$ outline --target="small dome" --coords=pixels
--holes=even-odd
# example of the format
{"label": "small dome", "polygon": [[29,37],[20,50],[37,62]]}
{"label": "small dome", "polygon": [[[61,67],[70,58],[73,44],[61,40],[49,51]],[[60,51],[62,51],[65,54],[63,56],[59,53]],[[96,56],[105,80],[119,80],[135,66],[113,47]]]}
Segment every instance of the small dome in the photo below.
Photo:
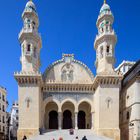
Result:
{"label": "small dome", "polygon": [[27,2],[25,9],[26,10],[31,11],[35,11],[36,13],[36,8],[34,3],[30,0],[31,1]]}
{"label": "small dome", "polygon": [[110,11],[110,6],[107,4],[105,2],[101,8],[100,13],[101,13],[105,11]]}

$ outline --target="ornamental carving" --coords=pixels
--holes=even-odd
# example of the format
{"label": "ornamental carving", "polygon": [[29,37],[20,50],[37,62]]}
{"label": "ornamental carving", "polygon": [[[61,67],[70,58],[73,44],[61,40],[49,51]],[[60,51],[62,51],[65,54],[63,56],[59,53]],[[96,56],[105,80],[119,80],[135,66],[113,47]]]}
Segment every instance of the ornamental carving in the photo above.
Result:
{"label": "ornamental carving", "polygon": [[72,65],[69,63],[65,64],[62,68],[61,73],[61,78],[62,82],[72,82],[74,78],[73,74],[74,72],[74,70],[73,65]]}
{"label": "ornamental carving", "polygon": [[59,92],[60,93],[56,92],[46,92],[44,93],[43,94],[43,100],[44,100],[50,97],[57,100],[61,102],[66,99],[68,99],[66,98],[72,99],[78,102],[79,101],[82,99],[88,98],[88,99],[92,101],[93,97],[93,94],[95,93],[77,93],[73,92],[69,93],[70,92],[63,92],[65,93],[61,92],[63,93]]}

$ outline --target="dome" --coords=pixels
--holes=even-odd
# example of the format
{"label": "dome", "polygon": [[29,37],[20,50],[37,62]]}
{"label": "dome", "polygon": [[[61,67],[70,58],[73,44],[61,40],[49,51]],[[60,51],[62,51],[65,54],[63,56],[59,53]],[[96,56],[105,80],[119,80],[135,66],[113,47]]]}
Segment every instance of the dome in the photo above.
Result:
{"label": "dome", "polygon": [[25,9],[25,10],[30,11],[35,11],[36,13],[36,8],[34,3],[30,0],[31,1],[27,2]]}
{"label": "dome", "polygon": [[101,8],[100,13],[101,13],[105,11],[110,11],[110,6],[107,4],[105,2]]}
{"label": "dome", "polygon": [[47,68],[43,75],[43,80],[44,78],[45,83],[51,82],[60,83],[69,83],[82,84],[86,83],[88,84],[92,84],[94,77],[94,76],[90,70],[86,65],[79,61],[74,59],[74,56],[70,54],[64,54],[62,59],[59,60],[55,62]]}

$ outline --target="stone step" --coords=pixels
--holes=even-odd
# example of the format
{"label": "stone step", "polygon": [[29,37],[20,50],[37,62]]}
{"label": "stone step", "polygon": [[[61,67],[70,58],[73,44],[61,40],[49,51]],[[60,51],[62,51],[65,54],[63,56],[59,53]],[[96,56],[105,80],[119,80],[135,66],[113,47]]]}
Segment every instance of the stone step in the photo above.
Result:
{"label": "stone step", "polygon": [[70,135],[69,132],[69,130],[55,130],[53,131],[44,133],[43,135],[39,135],[31,138],[28,140],[51,140],[56,139],[54,140],[59,140],[60,136],[61,138],[62,136],[63,140],[75,140],[76,136],[78,136],[79,140],[83,140],[82,139],[85,135],[87,138],[87,140],[111,140],[111,139],[104,137],[95,135],[93,131],[89,130],[74,130],[74,135]]}

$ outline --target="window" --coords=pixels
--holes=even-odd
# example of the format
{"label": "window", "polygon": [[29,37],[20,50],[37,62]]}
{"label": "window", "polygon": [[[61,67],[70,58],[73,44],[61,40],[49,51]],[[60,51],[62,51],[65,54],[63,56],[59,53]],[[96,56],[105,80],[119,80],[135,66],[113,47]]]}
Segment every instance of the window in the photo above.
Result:
{"label": "window", "polygon": [[109,21],[106,21],[107,26],[109,23]]}
{"label": "window", "polygon": [[16,110],[16,113],[18,113],[18,110]]}
{"label": "window", "polygon": [[5,97],[6,96],[2,95],[2,100],[5,101]]}
{"label": "window", "polygon": [[18,120],[18,117],[16,117],[16,120]]}
{"label": "window", "polygon": [[107,46],[107,51],[106,49],[107,55],[110,51],[110,46]]}
{"label": "window", "polygon": [[5,123],[5,117],[3,115],[3,123]]}
{"label": "window", "polygon": [[35,22],[34,21],[32,22],[35,27]]}
{"label": "window", "polygon": [[3,132],[5,132],[5,127],[3,125]]}
{"label": "window", "polygon": [[30,24],[28,24],[28,28],[30,28]]}
{"label": "window", "polygon": [[30,19],[27,19],[27,22],[30,23]]}
{"label": "window", "polygon": [[5,112],[5,108],[3,104],[3,112]]}
{"label": "window", "polygon": [[103,33],[104,31],[103,27],[102,29],[101,27],[102,31]]}
{"label": "window", "polygon": [[32,45],[28,44],[27,49],[28,52],[30,52],[31,48],[31,46]]}
{"label": "window", "polygon": [[130,116],[129,112],[127,112],[127,117],[126,115],[127,119],[128,121],[130,117]]}
{"label": "window", "polygon": [[106,31],[109,31],[109,27],[107,25],[106,27]]}

